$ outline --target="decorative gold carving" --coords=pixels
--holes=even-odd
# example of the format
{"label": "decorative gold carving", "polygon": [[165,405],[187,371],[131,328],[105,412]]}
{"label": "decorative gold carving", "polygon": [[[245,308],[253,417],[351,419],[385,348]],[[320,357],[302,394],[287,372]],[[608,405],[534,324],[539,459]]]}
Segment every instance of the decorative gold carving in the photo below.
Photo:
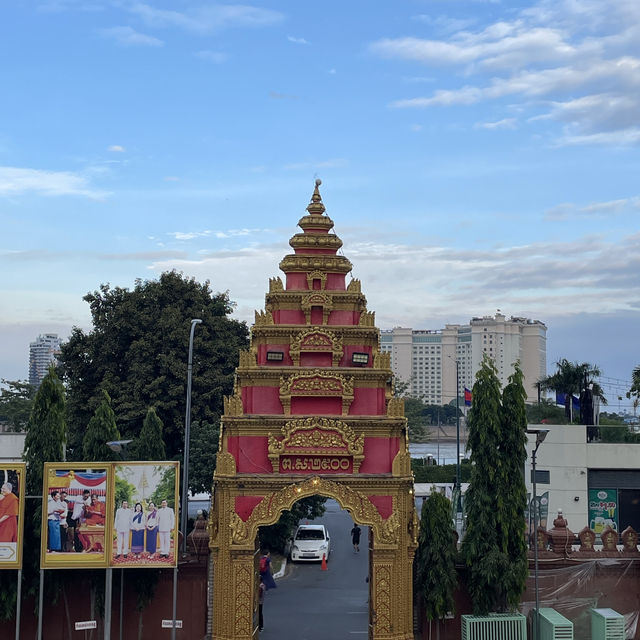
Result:
{"label": "decorative gold carving", "polygon": [[296,337],[291,337],[290,350],[290,355],[295,366],[300,366],[300,356],[301,352],[328,352],[332,354],[332,366],[337,368],[343,353],[343,349],[342,338],[338,337],[334,332],[316,327],[300,332]]}
{"label": "decorative gold carving", "polygon": [[323,271],[314,270],[307,273],[307,284],[309,289],[312,290],[313,288],[313,280],[320,279],[320,284],[321,290],[325,289],[327,277],[327,273]]}
{"label": "decorative gold carving", "polygon": [[234,605],[233,609],[235,612],[235,638],[252,638],[252,617],[253,607],[252,590],[253,572],[246,566],[238,566],[234,572]]}
{"label": "decorative gold carving", "polygon": [[361,311],[359,319],[359,326],[375,326],[375,312],[365,311]]}
{"label": "decorative gold carving", "polygon": [[284,286],[281,279],[278,275],[277,277],[269,278],[269,293],[280,292],[284,291]]}
{"label": "decorative gold carving", "polygon": [[232,521],[230,525],[233,535],[233,543],[239,545],[253,543],[258,527],[273,524],[277,521],[282,511],[291,509],[294,503],[300,499],[314,495],[323,495],[337,500],[343,509],[349,509],[355,521],[372,527],[376,543],[384,545],[397,545],[400,522],[399,514],[394,511],[386,520],[381,517],[377,509],[365,494],[339,482],[335,482],[324,477],[312,476],[299,483],[289,485],[279,491],[266,495],[254,509],[247,521],[243,522],[233,510],[231,517]]}
{"label": "decorative gold carving", "polygon": [[350,292],[357,293],[361,293],[361,281],[355,278],[351,280],[347,286],[347,291]]}
{"label": "decorative gold carving", "polygon": [[231,396],[224,396],[224,414],[227,416],[242,416],[244,412],[242,400],[240,394],[236,392]]}
{"label": "decorative gold carving", "polygon": [[327,254],[291,254],[284,257],[279,266],[280,270],[286,273],[291,272],[307,272],[311,270],[321,270],[327,272],[346,274],[350,272],[353,267],[350,261],[346,257],[342,256]]}
{"label": "decorative gold carving", "polygon": [[273,325],[274,323],[272,314],[270,310],[263,311],[259,311],[255,310],[255,325],[258,326]]}
{"label": "decorative gold carving", "polygon": [[289,244],[293,249],[304,249],[308,248],[317,249],[330,249],[336,251],[342,247],[343,243],[341,239],[336,234],[316,234],[314,235],[306,233],[304,234],[296,234],[290,239]]}
{"label": "decorative gold carving", "polygon": [[257,363],[256,354],[255,350],[241,350],[239,353],[239,368],[251,368],[255,367]]}
{"label": "decorative gold carving", "polygon": [[399,417],[404,416],[404,399],[395,397],[391,397],[388,401],[387,406],[387,416],[392,417]]}
{"label": "decorative gold carving", "polygon": [[219,476],[227,476],[231,477],[236,475],[236,462],[234,457],[231,453],[225,452],[218,452],[216,456],[216,468],[215,473]]}
{"label": "decorative gold carving", "polygon": [[387,564],[374,564],[375,596],[375,628],[376,636],[379,634],[390,634],[393,629],[392,618],[391,594],[392,590],[392,566]]}
{"label": "decorative gold carving", "polygon": [[388,352],[376,352],[374,355],[374,361],[373,368],[378,369],[389,370],[391,367],[391,354]]}
{"label": "decorative gold carving", "polygon": [[275,436],[269,432],[268,456],[276,473],[280,471],[280,456],[285,455],[305,454],[320,456],[328,455],[335,456],[348,456],[353,458],[353,473],[358,473],[360,465],[364,457],[364,434],[356,435],[352,428],[342,421],[325,418],[315,417],[290,421],[281,430],[281,436]]}
{"label": "decorative gold carving", "polygon": [[248,539],[249,533],[249,528],[246,522],[242,520],[238,514],[233,510],[230,515],[230,520],[229,524],[232,534],[232,542],[236,544],[241,543]]}
{"label": "decorative gold carving", "polygon": [[409,453],[401,447],[401,449],[396,455],[392,463],[392,475],[395,477],[403,477],[411,474],[411,462]]}
{"label": "decorative gold carving", "polygon": [[323,313],[323,318],[322,323],[327,324],[329,314],[333,307],[333,303],[331,295],[319,292],[315,292],[302,296],[301,308],[305,315],[306,323],[311,323],[311,313],[312,307],[317,306],[322,307]]}
{"label": "decorative gold carving", "polygon": [[285,415],[290,415],[292,397],[315,396],[323,397],[332,396],[342,396],[342,416],[348,415],[348,410],[354,398],[354,377],[328,372],[319,369],[315,369],[307,373],[295,374],[280,378],[280,389],[279,393]]}

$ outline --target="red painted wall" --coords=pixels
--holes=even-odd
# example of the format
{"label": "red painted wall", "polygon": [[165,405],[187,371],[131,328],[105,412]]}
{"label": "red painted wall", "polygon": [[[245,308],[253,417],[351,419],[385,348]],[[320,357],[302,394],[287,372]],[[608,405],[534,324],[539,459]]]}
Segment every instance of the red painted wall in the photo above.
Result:
{"label": "red painted wall", "polygon": [[357,326],[359,321],[359,312],[344,310],[336,310],[330,312],[327,324],[330,325],[338,325]]}
{"label": "red painted wall", "polygon": [[302,352],[300,355],[300,367],[332,367],[332,353],[312,352]]}
{"label": "red painted wall", "polygon": [[381,388],[354,388],[354,398],[349,410],[349,415],[383,415],[386,413],[385,398],[385,390]]}
{"label": "red painted wall", "polygon": [[306,319],[303,310],[294,310],[280,309],[273,312],[274,324],[287,324],[302,325],[306,324]]}
{"label": "red painted wall", "polygon": [[[263,344],[258,346],[258,360],[257,364],[271,366],[292,366],[293,362],[289,354],[289,344],[275,344],[265,345]],[[284,354],[284,359],[281,361],[266,361],[266,355],[267,351],[282,351]]]}
{"label": "red painted wall", "polygon": [[279,387],[269,387],[257,386],[255,387],[242,387],[242,394],[243,406],[245,414],[283,414],[283,408],[279,396]]}
{"label": "red painted wall", "polygon": [[236,460],[236,469],[238,473],[272,473],[273,469],[267,454],[268,440],[268,436],[228,436],[228,451],[233,455]]}
{"label": "red painted wall", "polygon": [[291,415],[326,415],[341,416],[342,412],[342,397],[326,397],[322,398],[316,397],[293,397],[291,400]]}
{"label": "red painted wall", "polygon": [[367,474],[378,474],[391,473],[392,469],[392,463],[399,450],[400,443],[398,438],[387,438],[365,437],[364,442],[364,459],[360,467],[360,473]]}

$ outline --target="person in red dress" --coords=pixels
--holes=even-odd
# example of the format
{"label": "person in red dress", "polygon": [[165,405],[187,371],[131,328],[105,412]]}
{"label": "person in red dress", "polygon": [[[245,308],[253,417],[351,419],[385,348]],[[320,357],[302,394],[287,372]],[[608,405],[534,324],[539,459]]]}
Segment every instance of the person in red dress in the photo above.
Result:
{"label": "person in red dress", "polygon": [[0,489],[0,542],[17,542],[17,520],[19,508],[18,499],[16,495],[12,492],[13,488],[11,483],[5,482]]}

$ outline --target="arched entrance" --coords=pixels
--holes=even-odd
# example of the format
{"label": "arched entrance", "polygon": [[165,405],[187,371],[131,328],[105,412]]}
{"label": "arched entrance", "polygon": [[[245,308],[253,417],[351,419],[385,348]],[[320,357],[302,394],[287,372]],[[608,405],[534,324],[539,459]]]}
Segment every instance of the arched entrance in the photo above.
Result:
{"label": "arched entrance", "polygon": [[279,278],[271,279],[264,312],[257,312],[249,351],[241,353],[234,395],[225,399],[210,521],[210,544],[214,568],[212,637],[216,640],[246,640],[257,637],[257,527],[275,523],[283,510],[290,509],[297,500],[314,494],[334,498],[359,524],[371,526],[370,599],[370,640],[412,640],[412,563],[417,541],[418,523],[414,508],[413,485],[402,402],[392,396],[389,356],[379,350],[379,332],[356,279],[345,285],[345,275],[352,269],[349,260],[336,254],[342,243],[338,237],[329,233],[334,224],[325,214],[317,183],[307,215],[298,222],[304,233],[295,235],[290,242],[295,251],[279,263],[286,276],[286,287]]}

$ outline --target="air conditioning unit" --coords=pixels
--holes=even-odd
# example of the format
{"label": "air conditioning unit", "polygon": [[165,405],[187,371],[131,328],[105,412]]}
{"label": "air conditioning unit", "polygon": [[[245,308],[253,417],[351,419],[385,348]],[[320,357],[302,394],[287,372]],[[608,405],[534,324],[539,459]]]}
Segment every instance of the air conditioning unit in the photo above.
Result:
{"label": "air conditioning unit", "polygon": [[527,640],[527,632],[526,617],[520,613],[506,614],[496,614],[482,616],[462,615],[462,640]]}
{"label": "air conditioning unit", "polygon": [[592,640],[625,640],[625,633],[624,616],[610,608],[591,608],[591,632]]}
{"label": "air conditioning unit", "polygon": [[539,622],[539,640],[573,640],[574,636],[574,630],[573,623],[561,614],[552,608],[540,608],[538,620]]}

